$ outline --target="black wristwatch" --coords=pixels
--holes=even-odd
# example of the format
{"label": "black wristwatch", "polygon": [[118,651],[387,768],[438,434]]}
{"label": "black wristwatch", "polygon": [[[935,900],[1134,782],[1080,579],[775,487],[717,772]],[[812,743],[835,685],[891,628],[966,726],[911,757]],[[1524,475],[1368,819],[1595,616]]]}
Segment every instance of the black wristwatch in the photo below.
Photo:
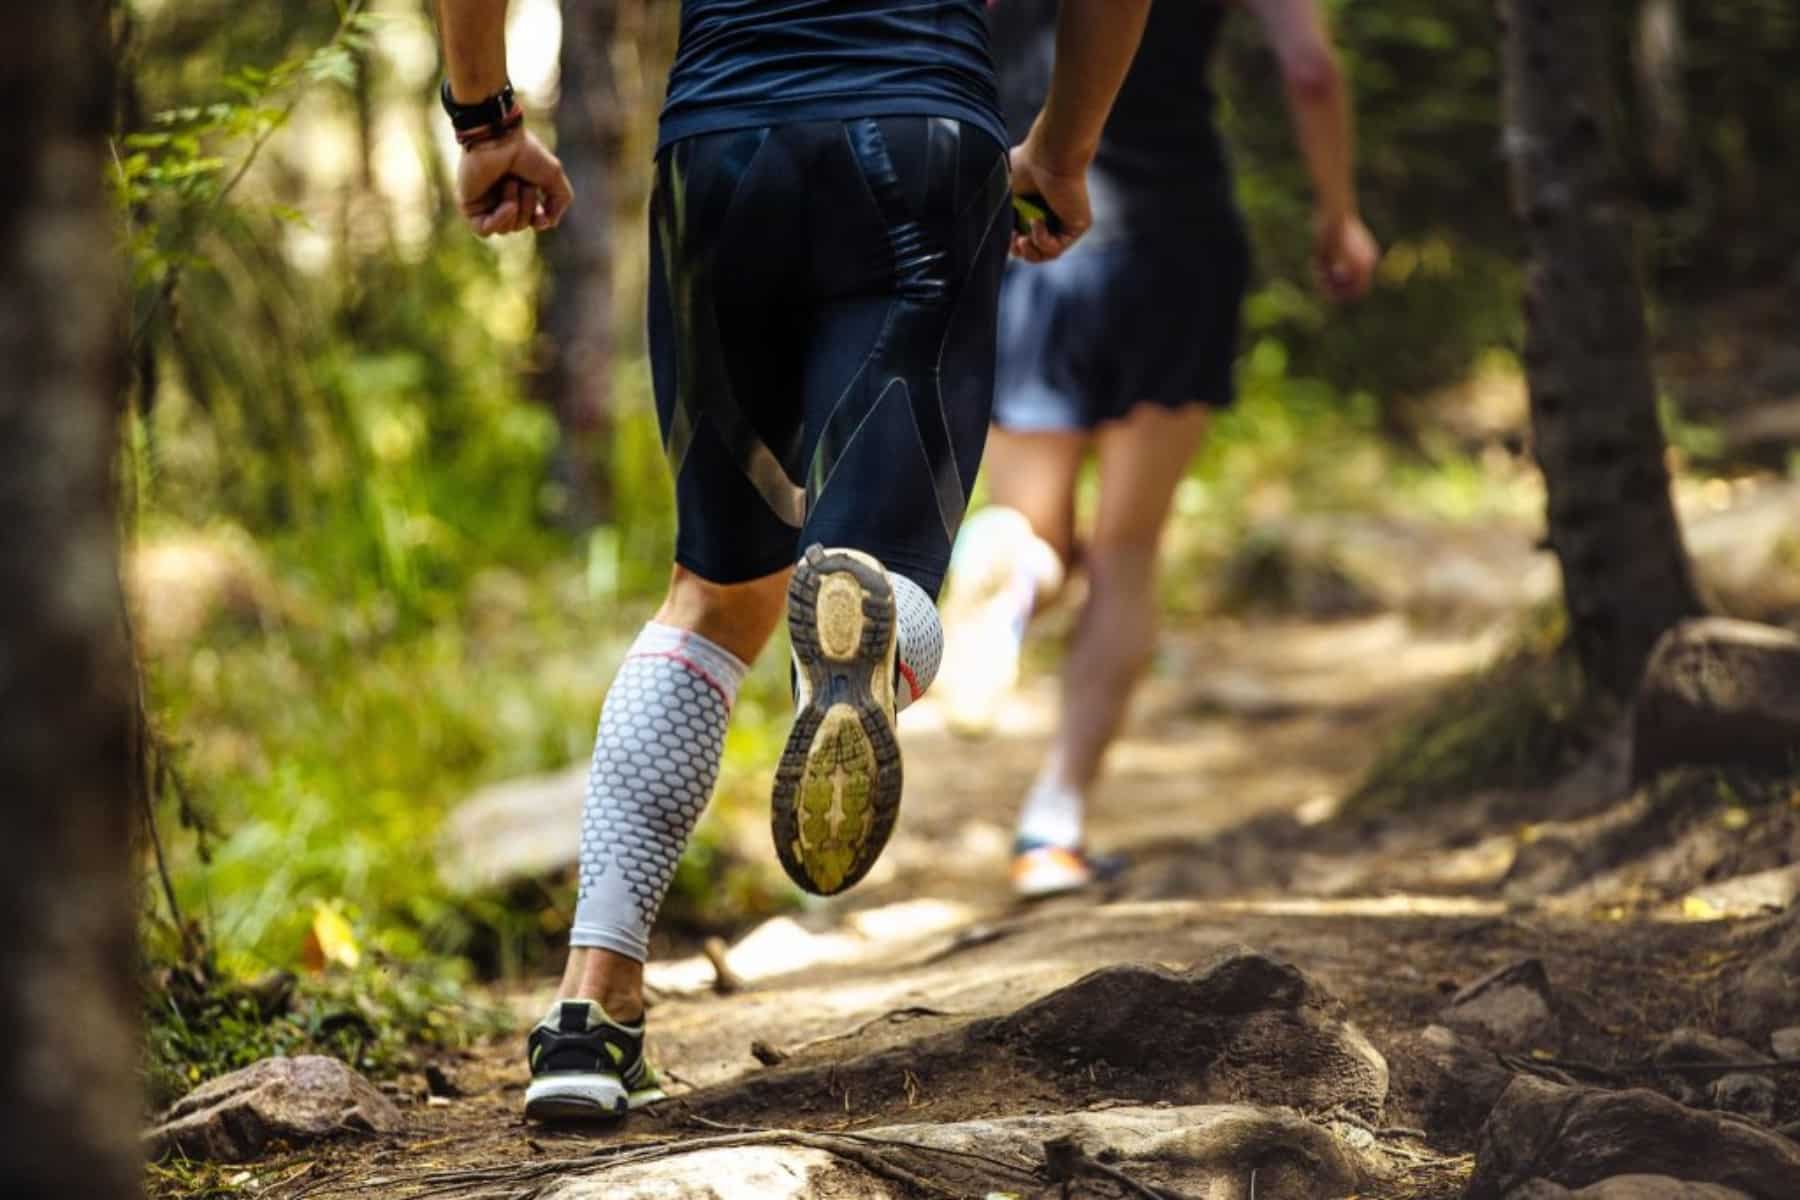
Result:
{"label": "black wristwatch", "polygon": [[512,83],[506,83],[500,91],[474,104],[460,104],[453,98],[450,83],[447,77],[443,82],[440,91],[441,102],[458,133],[489,126],[498,126],[518,109]]}

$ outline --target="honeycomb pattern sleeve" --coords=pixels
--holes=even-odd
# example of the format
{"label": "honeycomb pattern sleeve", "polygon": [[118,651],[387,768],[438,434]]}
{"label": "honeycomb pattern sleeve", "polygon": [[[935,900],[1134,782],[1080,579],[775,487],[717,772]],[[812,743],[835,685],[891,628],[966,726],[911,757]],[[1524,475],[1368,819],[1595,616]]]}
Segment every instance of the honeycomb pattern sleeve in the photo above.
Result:
{"label": "honeycomb pattern sleeve", "polygon": [[897,572],[890,572],[889,577],[894,590],[898,631],[897,671],[901,677],[895,692],[896,711],[902,710],[921,697],[936,678],[942,659],[944,644],[943,628],[933,600],[918,584]]}
{"label": "honeycomb pattern sleeve", "polygon": [[647,956],[649,934],[680,857],[716,782],[731,707],[747,668],[737,657],[696,633],[652,622],[639,634],[611,684],[603,706],[586,790],[580,848],[580,890],[570,942],[573,947],[603,948],[643,962]]}

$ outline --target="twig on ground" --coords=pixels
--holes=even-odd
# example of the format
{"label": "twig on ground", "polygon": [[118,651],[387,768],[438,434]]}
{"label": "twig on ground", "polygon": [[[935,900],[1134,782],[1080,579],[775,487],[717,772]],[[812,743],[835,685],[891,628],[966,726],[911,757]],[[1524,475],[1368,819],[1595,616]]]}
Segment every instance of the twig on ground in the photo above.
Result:
{"label": "twig on ground", "polygon": [[877,1025],[899,1019],[922,1017],[964,1017],[972,1014],[937,1009],[929,1006],[913,1005],[890,1010],[868,1019],[848,1031],[827,1035],[804,1042],[787,1052],[789,1057],[821,1045],[857,1037]]}
{"label": "twig on ground", "polygon": [[1323,1114],[1323,1120],[1340,1120],[1358,1127],[1379,1138],[1411,1138],[1422,1141],[1427,1141],[1427,1135],[1424,1130],[1403,1126],[1378,1126],[1357,1114],[1345,1106],[1340,1104]]}
{"label": "twig on ground", "polygon": [[1045,1170],[1052,1182],[1067,1184],[1083,1174],[1097,1175],[1110,1180],[1147,1200],[1188,1200],[1185,1194],[1141,1182],[1123,1171],[1094,1159],[1086,1153],[1071,1134],[1044,1141]]}
{"label": "twig on ground", "polygon": [[1579,1060],[1502,1054],[1497,1056],[1503,1065],[1518,1071],[1540,1075],[1574,1085],[1573,1075],[1585,1075],[1617,1085],[1625,1084],[1633,1075],[1684,1074],[1690,1073],[1715,1074],[1800,1069],[1800,1058],[1793,1057],[1759,1061],[1722,1061],[1660,1062],[1645,1060],[1623,1063],[1608,1067]]}
{"label": "twig on ground", "polygon": [[905,965],[911,969],[934,965],[964,951],[986,945],[1011,935],[1021,928],[1018,922],[996,925],[979,924],[970,926],[960,931],[945,945]]}
{"label": "twig on ground", "polygon": [[1681,1063],[1658,1063],[1646,1062],[1638,1065],[1642,1070],[1652,1073],[1685,1073],[1689,1072],[1714,1073],[1751,1072],[1790,1069],[1800,1069],[1800,1056],[1762,1061],[1741,1062]]}
{"label": "twig on ground", "polygon": [[1597,1065],[1556,1059],[1507,1054],[1496,1054],[1497,1061],[1512,1071],[1536,1076],[1567,1086],[1580,1086],[1580,1081],[1570,1072],[1580,1072],[1607,1084],[1620,1085],[1625,1079],[1617,1073]]}

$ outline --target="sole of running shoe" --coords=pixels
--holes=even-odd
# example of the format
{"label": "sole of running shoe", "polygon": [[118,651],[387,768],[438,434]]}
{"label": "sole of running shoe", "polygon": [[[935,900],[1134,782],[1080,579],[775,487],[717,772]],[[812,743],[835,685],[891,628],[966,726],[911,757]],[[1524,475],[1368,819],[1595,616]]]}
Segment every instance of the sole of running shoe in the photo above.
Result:
{"label": "sole of running shoe", "polygon": [[797,668],[797,714],[777,770],[772,801],[772,829],[778,857],[793,882],[813,894],[831,895],[856,884],[873,866],[896,824],[902,786],[900,751],[894,725],[893,679],[897,632],[893,591],[884,569],[869,556],[813,546],[796,567],[789,587],[789,627]]}
{"label": "sole of running shoe", "polygon": [[611,1120],[665,1097],[660,1087],[645,1088],[635,1092],[628,1091],[620,1080],[613,1075],[564,1073],[544,1076],[533,1080],[527,1088],[524,1110],[527,1119],[545,1121],[578,1120]]}

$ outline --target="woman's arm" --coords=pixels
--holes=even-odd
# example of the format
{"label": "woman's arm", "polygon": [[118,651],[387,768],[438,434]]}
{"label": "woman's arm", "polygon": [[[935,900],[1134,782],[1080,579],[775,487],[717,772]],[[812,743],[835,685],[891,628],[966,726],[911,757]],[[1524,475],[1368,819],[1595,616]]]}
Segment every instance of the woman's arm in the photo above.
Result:
{"label": "woman's arm", "polygon": [[1349,91],[1318,0],[1242,0],[1260,24],[1280,66],[1293,124],[1315,193],[1315,267],[1321,288],[1335,299],[1353,298],[1366,292],[1381,251],[1359,216],[1353,173],[1355,145]]}

